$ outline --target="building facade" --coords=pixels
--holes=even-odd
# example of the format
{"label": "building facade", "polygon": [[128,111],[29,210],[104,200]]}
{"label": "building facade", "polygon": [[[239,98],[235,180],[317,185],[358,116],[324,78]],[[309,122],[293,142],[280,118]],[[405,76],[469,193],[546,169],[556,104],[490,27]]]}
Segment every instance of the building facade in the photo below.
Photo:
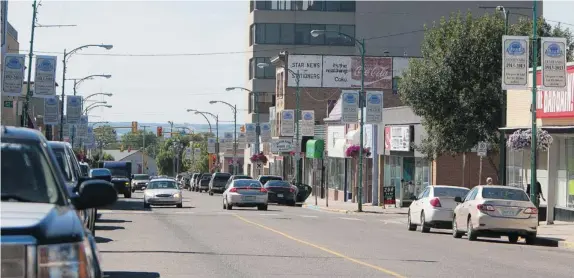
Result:
{"label": "building facade", "polygon": [[[10,97],[2,96],[1,121],[2,125],[7,125],[16,126],[20,124],[20,120],[19,116],[21,116],[22,108],[23,103],[19,99],[14,97]],[[7,32],[3,35],[6,44],[5,49],[6,53],[19,53],[19,49],[18,34],[17,30],[8,22],[6,28]]]}

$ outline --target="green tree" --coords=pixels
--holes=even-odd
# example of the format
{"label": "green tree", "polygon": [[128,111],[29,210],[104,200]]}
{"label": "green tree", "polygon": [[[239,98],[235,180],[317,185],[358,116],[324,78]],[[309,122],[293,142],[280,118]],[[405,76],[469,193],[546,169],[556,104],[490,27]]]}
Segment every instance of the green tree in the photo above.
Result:
{"label": "green tree", "polygon": [[95,140],[98,145],[103,144],[103,147],[107,149],[119,149],[119,146],[116,133],[114,129],[114,128],[109,125],[103,125],[105,126],[101,126],[94,128],[93,133],[94,131]]}
{"label": "green tree", "polygon": [[[135,133],[131,132],[131,131],[121,136],[121,142],[123,146],[124,144],[124,148],[131,148],[137,150],[143,149],[144,137],[144,130],[139,130]],[[150,156],[155,157],[157,152],[158,138],[154,132],[146,131],[145,134],[145,141],[146,151]]]}
{"label": "green tree", "polygon": [[[174,168],[174,159],[177,155],[179,163],[178,169],[181,171],[208,171],[207,149],[206,146],[207,134],[199,133],[201,134],[193,134],[182,136],[178,135],[164,140],[158,147],[158,152],[156,159],[160,173],[172,176]],[[185,149],[190,146],[193,148],[202,148],[202,153],[200,157],[193,160],[185,158]]]}

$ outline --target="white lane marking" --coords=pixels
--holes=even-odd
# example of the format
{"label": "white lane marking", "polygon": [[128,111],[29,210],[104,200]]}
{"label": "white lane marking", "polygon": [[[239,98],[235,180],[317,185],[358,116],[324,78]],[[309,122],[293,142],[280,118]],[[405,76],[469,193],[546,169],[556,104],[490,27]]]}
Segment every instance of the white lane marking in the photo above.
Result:
{"label": "white lane marking", "polygon": [[193,214],[196,212],[188,211],[179,211],[174,213],[178,214]]}
{"label": "white lane marking", "polygon": [[360,221],[364,221],[366,220],[355,218],[350,218],[344,217],[340,217],[340,219],[347,220]]}
{"label": "white lane marking", "polygon": [[300,215],[300,217],[309,218],[316,218],[319,216],[311,215]]}
{"label": "white lane marking", "polygon": [[388,220],[379,220],[385,224],[405,224],[406,222],[406,220],[402,219],[392,219]]}
{"label": "white lane marking", "polygon": [[98,210],[98,213],[105,214],[148,214],[153,212],[151,211],[138,211],[120,210]]}
{"label": "white lane marking", "polygon": [[259,215],[264,216],[277,216],[280,214],[266,213],[262,213]]}

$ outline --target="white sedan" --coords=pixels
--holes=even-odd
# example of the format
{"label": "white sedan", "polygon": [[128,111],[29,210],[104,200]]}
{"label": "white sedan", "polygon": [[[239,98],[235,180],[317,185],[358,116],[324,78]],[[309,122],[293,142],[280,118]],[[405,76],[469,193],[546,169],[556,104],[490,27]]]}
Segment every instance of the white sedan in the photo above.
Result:
{"label": "white sedan", "polygon": [[256,207],[260,210],[267,210],[268,206],[268,192],[259,181],[251,179],[237,179],[228,184],[227,188],[223,193],[223,208],[229,210],[233,209],[233,206],[242,207]]}
{"label": "white sedan", "polygon": [[421,226],[421,231],[425,233],[429,232],[431,228],[450,229],[452,226],[453,213],[456,206],[455,198],[458,197],[462,198],[469,192],[469,188],[441,185],[432,185],[425,188],[411,204],[408,213],[408,230],[413,231],[417,230],[417,226]]}
{"label": "white sedan", "polygon": [[166,178],[162,179],[155,179],[148,183],[148,184],[144,189],[144,208],[148,208],[152,205],[174,205],[179,208],[183,208],[183,203],[182,192],[178,185],[174,179],[169,179]]}
{"label": "white sedan", "polygon": [[456,198],[459,203],[455,210],[455,214],[453,218],[453,229],[452,233],[455,238],[460,238],[466,233],[468,240],[474,241],[479,236],[508,236],[509,242],[516,243],[520,236],[524,237],[527,244],[534,244],[536,240],[538,223],[538,210],[530,200],[526,193],[522,189],[505,186],[475,186],[464,199]]}

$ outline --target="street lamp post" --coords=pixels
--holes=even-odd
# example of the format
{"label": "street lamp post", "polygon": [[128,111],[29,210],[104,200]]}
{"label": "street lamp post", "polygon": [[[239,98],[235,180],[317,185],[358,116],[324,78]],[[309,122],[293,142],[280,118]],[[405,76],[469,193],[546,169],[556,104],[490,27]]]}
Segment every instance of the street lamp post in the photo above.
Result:
{"label": "street lamp post", "polygon": [[[499,155],[500,153],[499,162],[499,182],[502,186],[507,184],[506,179],[506,161],[507,157],[506,148],[506,137],[504,132],[500,132],[499,137],[499,150],[500,148]],[[501,126],[505,127],[506,125],[507,102],[506,104],[507,91],[505,89],[503,92],[502,105],[502,109]],[[504,35],[508,34],[509,17],[510,11],[506,10],[504,6],[497,6],[496,10],[503,13],[505,22]]]}
{"label": "street lamp post", "polygon": [[74,95],[77,95],[77,89],[82,82],[93,79],[95,77],[100,77],[108,79],[111,78],[111,75],[107,74],[93,74],[95,75],[90,75],[82,78],[76,79],[65,79],[68,80],[73,80],[74,82],[73,91]]}
{"label": "street lamp post", "polygon": [[219,135],[219,130],[218,126],[219,122],[218,115],[209,112],[194,110],[196,109],[187,109],[187,112],[195,112],[195,114],[201,114],[206,120],[207,121],[210,128],[210,133],[212,133],[211,128],[211,124],[207,117],[205,117],[205,115],[209,115],[215,119],[216,141],[216,149],[217,159],[217,163],[219,163],[219,143],[218,139]]}
{"label": "street lamp post", "polygon": [[86,100],[94,96],[101,95],[110,97],[114,95],[111,93],[96,93],[89,95],[83,98],[85,99],[82,101],[86,102]]}
{"label": "street lamp post", "polygon": [[67,67],[67,59],[71,57],[71,55],[82,49],[90,47],[100,47],[109,50],[113,48],[113,45],[95,44],[87,44],[89,45],[84,45],[76,48],[68,52],[64,49],[63,66],[62,89],[61,98],[60,117],[60,141],[63,141],[63,134],[64,124],[63,126],[64,118],[65,93],[65,86]]}
{"label": "street lamp post", "polygon": [[364,79],[365,79],[365,56],[366,52],[365,39],[359,40],[351,36],[340,32],[321,30],[312,30],[310,34],[314,37],[327,33],[335,33],[356,42],[360,46],[361,62],[361,88],[359,94],[360,118],[360,143],[359,158],[358,181],[358,196],[357,194],[358,211],[362,213],[362,182],[363,156],[363,152],[364,144],[363,140],[364,136],[364,109],[363,109],[365,102]]}
{"label": "street lamp post", "polygon": [[237,174],[237,123],[237,108],[236,106],[224,101],[210,101],[209,103],[211,104],[220,103],[224,104],[228,106],[233,110],[234,116],[234,131],[233,160],[233,175]]}
{"label": "street lamp post", "polygon": [[531,125],[532,133],[531,146],[531,165],[530,198],[537,208],[539,207],[539,201],[536,183],[537,183],[537,171],[536,167],[537,155],[537,119],[536,115],[537,99],[537,71],[538,49],[537,24],[537,1],[535,0],[533,2],[533,40],[532,46],[533,50],[532,59],[532,100]]}
{"label": "street lamp post", "polygon": [[256,116],[256,121],[255,119],[256,125],[256,137],[255,148],[254,153],[259,153],[260,151],[260,143],[259,139],[260,135],[260,114],[258,102],[259,92],[253,92],[253,91],[246,88],[240,87],[230,87],[226,88],[226,92],[227,91],[237,90],[235,89],[246,91],[254,95],[254,112]]}

